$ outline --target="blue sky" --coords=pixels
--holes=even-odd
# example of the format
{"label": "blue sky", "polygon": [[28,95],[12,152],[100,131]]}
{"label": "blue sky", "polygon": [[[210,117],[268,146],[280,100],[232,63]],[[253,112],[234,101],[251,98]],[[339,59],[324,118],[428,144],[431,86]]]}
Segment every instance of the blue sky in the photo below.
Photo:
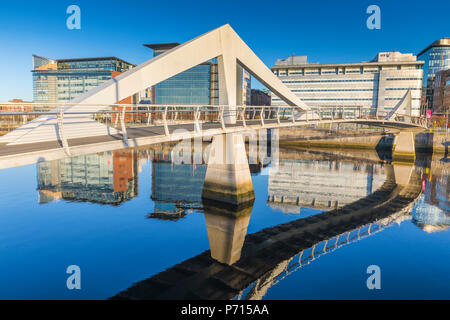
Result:
{"label": "blue sky", "polygon": [[[153,56],[151,50],[142,46],[142,43],[183,42],[224,24],[229,23],[258,56],[270,67],[277,58],[284,58],[290,55],[307,55],[310,62],[328,63],[333,62],[355,62],[372,59],[378,51],[397,51],[417,53],[436,39],[450,36],[450,0],[418,1],[382,0],[312,1],[221,0],[121,1],[84,1],[80,0],[62,1],[0,1],[0,102],[15,98],[32,100],[31,55],[36,54],[56,59],[63,58],[106,56],[115,56],[136,64],[142,63]],[[373,3],[381,8],[381,30],[369,30],[366,26],[366,8]],[[81,9],[81,30],[70,30],[66,29],[67,7],[76,3]]]}

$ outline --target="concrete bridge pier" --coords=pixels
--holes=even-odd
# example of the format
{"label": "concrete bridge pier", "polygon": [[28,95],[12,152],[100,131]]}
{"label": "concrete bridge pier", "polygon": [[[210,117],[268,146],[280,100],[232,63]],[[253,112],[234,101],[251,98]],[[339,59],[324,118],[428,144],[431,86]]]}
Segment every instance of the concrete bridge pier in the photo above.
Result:
{"label": "concrete bridge pier", "polygon": [[410,131],[400,131],[396,136],[394,141],[393,150],[393,161],[412,162],[415,160],[415,140],[414,132]]}
{"label": "concrete bridge pier", "polygon": [[247,158],[244,140],[241,134],[235,133],[214,136],[209,153],[208,164],[202,194],[203,199],[219,202],[234,206],[240,206],[245,204],[254,200],[254,194],[250,171]]}
{"label": "concrete bridge pier", "polygon": [[219,262],[229,265],[232,265],[240,259],[242,250],[253,205],[253,201],[249,202],[245,207],[230,207],[208,201],[203,202],[204,212],[210,247],[211,257]]}
{"label": "concrete bridge pier", "polygon": [[396,184],[403,187],[408,186],[410,183],[413,172],[415,167],[412,163],[398,162],[394,162],[392,166],[393,168],[395,180]]}

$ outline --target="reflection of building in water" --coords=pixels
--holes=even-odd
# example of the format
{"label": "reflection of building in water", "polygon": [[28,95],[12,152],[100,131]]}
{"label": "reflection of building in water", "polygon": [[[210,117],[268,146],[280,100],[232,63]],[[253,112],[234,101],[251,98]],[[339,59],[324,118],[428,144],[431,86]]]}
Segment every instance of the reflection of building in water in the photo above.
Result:
{"label": "reflection of building in water", "polygon": [[432,175],[427,179],[425,181],[425,201],[440,208],[445,211],[450,212],[450,203],[449,199],[450,191],[450,185],[448,182],[448,175],[445,171],[440,175]]}
{"label": "reflection of building in water", "polygon": [[437,175],[430,174],[424,181],[424,191],[417,202],[412,212],[413,222],[422,229],[427,232],[433,232],[445,230],[450,226],[450,203],[449,199],[450,191],[450,187],[448,183],[448,173],[445,171]]}
{"label": "reflection of building in water", "polygon": [[449,213],[436,206],[429,203],[426,199],[426,194],[421,194],[414,208],[411,213],[414,223],[425,231],[430,233],[445,230],[450,226],[450,217]]}
{"label": "reflection of building in water", "polygon": [[268,193],[269,197],[268,201],[271,206],[277,207],[286,212],[299,212],[299,207],[329,208],[340,207],[353,202],[368,195],[378,188],[384,183],[385,179],[384,169],[380,165],[356,163],[336,161],[313,161],[291,160],[282,160],[278,167],[270,167],[269,174]]}
{"label": "reflection of building in water", "polygon": [[155,213],[149,216],[161,218],[163,214],[170,215],[176,215],[181,217],[185,209],[194,208],[200,208],[202,201],[201,197],[207,166],[203,164],[189,164],[175,165],[170,162],[153,160],[152,187],[152,195],[151,197],[154,202],[155,208]]}
{"label": "reflection of building in water", "polygon": [[60,160],[38,163],[38,179],[39,203],[46,203],[61,198],[67,200],[86,201],[98,203],[117,205],[136,196],[138,192],[137,174],[136,170],[137,166],[137,160],[132,151],[128,150],[120,150],[69,158]]}

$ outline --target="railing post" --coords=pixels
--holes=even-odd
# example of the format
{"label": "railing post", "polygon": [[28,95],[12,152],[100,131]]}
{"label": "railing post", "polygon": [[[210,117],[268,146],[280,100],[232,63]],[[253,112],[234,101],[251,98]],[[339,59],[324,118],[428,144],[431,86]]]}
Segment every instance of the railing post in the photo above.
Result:
{"label": "railing post", "polygon": [[291,110],[292,116],[292,122],[295,123],[295,118],[294,111],[295,111],[293,107],[291,108],[292,112]]}
{"label": "railing post", "polygon": [[[114,127],[117,127],[118,119],[120,115],[119,113],[115,112],[111,114],[115,114],[115,116]],[[117,106],[116,105],[117,110],[112,109],[114,110],[112,111],[119,111],[119,107]],[[114,106],[113,107],[114,109]]]}
{"label": "railing post", "polygon": [[261,126],[264,127],[264,106],[261,107],[260,116]]}
{"label": "railing post", "polygon": [[64,134],[63,122],[64,116],[64,107],[62,107],[59,114],[57,115],[58,125],[58,133],[61,140],[62,145],[65,153],[66,153],[66,155],[70,156],[70,150],[68,144],[68,142]]}
{"label": "railing post", "polygon": [[195,132],[198,133],[201,131],[199,123],[199,117],[200,113],[199,108],[201,107],[196,107],[195,111],[194,112],[194,118]]}
{"label": "railing post", "polygon": [[120,118],[121,124],[122,136],[124,144],[127,146],[128,146],[128,137],[125,124],[125,113],[126,107],[124,106],[122,106],[121,119]]}
{"label": "railing post", "polygon": [[278,124],[281,124],[279,112],[280,108],[278,105],[276,113],[277,121]]}
{"label": "railing post", "polygon": [[169,131],[167,122],[167,118],[168,106],[163,107],[165,108],[163,114],[163,122],[165,135],[167,136],[169,135]]}
{"label": "railing post", "polygon": [[[23,123],[26,123],[27,121],[27,115],[25,114],[22,115]],[[25,110],[24,105],[22,105],[21,108],[21,109],[24,114]]]}
{"label": "railing post", "polygon": [[147,126],[149,126],[151,121],[151,112],[150,108],[152,107],[148,107],[148,111],[147,122]]}
{"label": "railing post", "polygon": [[219,118],[221,125],[222,129],[224,130],[226,129],[224,119],[224,106],[220,106],[219,117]]}
{"label": "railing post", "polygon": [[246,106],[243,106],[242,108],[241,115],[242,117],[243,127],[247,127],[246,122],[245,116],[245,112]]}

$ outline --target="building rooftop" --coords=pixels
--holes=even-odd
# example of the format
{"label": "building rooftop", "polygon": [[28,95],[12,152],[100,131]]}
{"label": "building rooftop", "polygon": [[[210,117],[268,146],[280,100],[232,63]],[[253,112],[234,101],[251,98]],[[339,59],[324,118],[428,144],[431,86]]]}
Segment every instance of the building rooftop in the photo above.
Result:
{"label": "building rooftop", "polygon": [[109,56],[111,57],[98,57],[82,58],[64,59],[56,59],[55,61],[59,63],[60,62],[64,63],[65,62],[71,62],[88,61],[107,60],[116,60],[133,66],[137,66],[122,59],[118,58],[114,56]]}
{"label": "building rooftop", "polygon": [[174,42],[172,43],[167,43],[149,44],[144,44],[144,46],[154,50],[156,51],[159,50],[168,50],[173,48],[181,44],[179,43]]}
{"label": "building rooftop", "polygon": [[428,46],[417,54],[417,56],[419,56],[423,54],[427,51],[433,47],[450,47],[450,38],[446,37],[435,41]]}
{"label": "building rooftop", "polygon": [[307,64],[307,56],[294,56],[294,55],[290,57],[285,59],[277,59],[275,63],[275,65],[292,65],[303,64]]}
{"label": "building rooftop", "polygon": [[425,63],[422,61],[417,61],[417,57],[410,53],[405,54],[396,51],[392,52],[380,52],[373,60],[369,61],[353,63],[330,63],[326,64],[316,63],[307,63],[307,56],[293,56],[286,59],[278,59],[275,64],[271,69],[281,69],[299,67],[303,68],[308,67],[308,68],[321,67],[358,67],[365,66],[394,65],[403,64],[422,65]]}

